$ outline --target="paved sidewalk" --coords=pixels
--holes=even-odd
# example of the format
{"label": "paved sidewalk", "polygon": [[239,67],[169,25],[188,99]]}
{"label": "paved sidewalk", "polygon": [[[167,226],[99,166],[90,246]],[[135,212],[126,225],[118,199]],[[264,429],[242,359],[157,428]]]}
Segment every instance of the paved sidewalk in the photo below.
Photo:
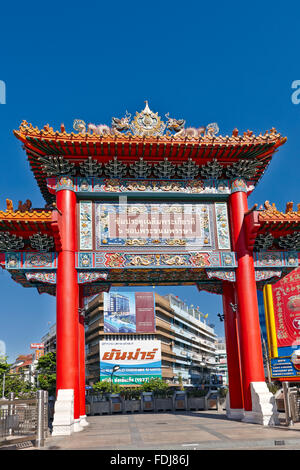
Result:
{"label": "paved sidewalk", "polygon": [[211,410],[195,412],[152,413],[94,416],[87,418],[89,425],[83,431],[74,433],[70,436],[48,437],[43,450],[182,450],[202,449],[211,450],[292,450],[300,450],[300,422],[288,428],[283,425],[276,427],[268,427],[236,421],[228,420],[225,413]]}

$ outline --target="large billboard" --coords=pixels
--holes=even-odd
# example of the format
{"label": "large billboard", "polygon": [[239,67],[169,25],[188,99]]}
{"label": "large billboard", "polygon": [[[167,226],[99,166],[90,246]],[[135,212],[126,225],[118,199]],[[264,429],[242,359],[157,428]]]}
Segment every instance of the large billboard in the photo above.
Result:
{"label": "large billboard", "polygon": [[112,376],[113,367],[117,365],[121,368],[113,373],[113,382],[122,385],[128,385],[141,384],[149,381],[150,378],[161,378],[161,342],[156,340],[102,340],[100,342],[100,381],[111,380]]}
{"label": "large billboard", "polygon": [[111,333],[128,333],[155,332],[155,307],[154,292],[111,292],[103,294],[104,304],[104,332]]}
{"label": "large billboard", "polygon": [[268,327],[271,356],[271,372],[272,378],[294,379],[300,376],[300,268],[297,268],[283,278],[274,285],[265,287],[265,301],[267,312]]}

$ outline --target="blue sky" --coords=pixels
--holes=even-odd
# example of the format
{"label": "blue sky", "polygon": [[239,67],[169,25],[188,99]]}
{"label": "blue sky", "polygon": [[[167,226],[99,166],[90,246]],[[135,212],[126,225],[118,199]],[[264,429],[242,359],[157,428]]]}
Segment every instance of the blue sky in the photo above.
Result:
{"label": "blue sky", "polygon": [[[16,206],[19,200],[31,199],[34,207],[42,207],[44,203],[29,167],[21,146],[12,133],[24,119],[39,127],[48,123],[57,130],[63,121],[68,131],[72,131],[73,119],[78,118],[90,122],[110,124],[112,116],[122,117],[127,109],[132,115],[144,108],[144,101],[148,99],[151,109],[163,117],[168,112],[176,118],[184,118],[188,126],[199,126],[214,122],[218,123],[222,135],[230,134],[237,127],[241,133],[249,129],[258,134],[274,127],[289,139],[275,156],[263,178],[249,199],[249,206],[269,200],[283,210],[287,201],[300,202],[299,187],[300,106],[292,103],[292,82],[300,78],[298,53],[299,49],[300,3],[296,2],[253,1],[249,4],[235,1],[225,2],[217,0],[213,3],[196,1],[108,2],[53,2],[49,3],[37,2],[12,2],[1,5],[1,23],[0,36],[1,46],[0,79],[6,83],[6,104],[0,104],[0,130],[1,186],[0,209],[5,209],[5,198],[11,198]],[[33,289],[24,289],[15,283],[6,272],[0,272],[1,307],[0,340],[5,342],[9,360],[13,361],[18,354],[30,352],[30,342],[38,342],[55,320],[55,299],[44,294],[40,295]],[[210,321],[215,324],[217,333],[223,336],[223,325],[215,315],[221,311],[221,298],[215,295],[199,294],[195,288],[175,287],[156,290],[163,293],[172,292],[208,313]]]}

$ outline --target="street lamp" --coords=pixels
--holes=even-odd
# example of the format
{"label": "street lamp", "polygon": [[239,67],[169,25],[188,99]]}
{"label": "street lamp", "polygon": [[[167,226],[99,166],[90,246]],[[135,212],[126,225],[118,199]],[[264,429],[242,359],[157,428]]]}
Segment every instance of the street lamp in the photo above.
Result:
{"label": "street lamp", "polygon": [[200,363],[202,375],[201,374],[202,386],[204,389],[204,370],[205,362],[202,360]]}
{"label": "street lamp", "polygon": [[112,391],[113,387],[113,375],[116,371],[120,369],[120,366],[116,365],[112,368],[111,379],[111,394],[113,390]]}

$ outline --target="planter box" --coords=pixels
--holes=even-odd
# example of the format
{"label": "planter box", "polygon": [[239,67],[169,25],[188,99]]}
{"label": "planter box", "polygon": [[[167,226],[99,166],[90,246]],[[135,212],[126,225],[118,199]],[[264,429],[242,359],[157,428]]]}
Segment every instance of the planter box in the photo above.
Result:
{"label": "planter box", "polygon": [[144,392],[142,395],[142,411],[154,411],[155,409],[155,403],[154,398],[152,392]]}
{"label": "planter box", "polygon": [[208,398],[207,402],[208,404],[208,409],[217,409],[217,399],[213,398]]}
{"label": "planter box", "polygon": [[140,412],[142,407],[141,406],[141,400],[123,400],[123,413],[129,412],[133,413],[136,412]]}
{"label": "planter box", "polygon": [[109,395],[110,403],[110,410],[111,414],[120,412],[124,411],[122,409],[122,400],[119,394],[111,394]]}
{"label": "planter box", "polygon": [[223,398],[219,398],[219,406],[220,410],[226,410],[226,398],[222,397]]}
{"label": "planter box", "polygon": [[172,397],[170,398],[155,398],[155,411],[173,411],[173,399]]}
{"label": "planter box", "polygon": [[184,393],[175,393],[173,397],[173,409],[176,410],[186,410],[187,408],[187,395]]}
{"label": "planter box", "polygon": [[92,416],[96,414],[102,415],[103,414],[110,414],[110,402],[108,401],[94,401],[90,403],[90,415]]}
{"label": "planter box", "polygon": [[187,409],[190,410],[194,410],[196,411],[201,410],[205,410],[207,409],[207,405],[206,398],[204,397],[188,397],[187,404]]}

